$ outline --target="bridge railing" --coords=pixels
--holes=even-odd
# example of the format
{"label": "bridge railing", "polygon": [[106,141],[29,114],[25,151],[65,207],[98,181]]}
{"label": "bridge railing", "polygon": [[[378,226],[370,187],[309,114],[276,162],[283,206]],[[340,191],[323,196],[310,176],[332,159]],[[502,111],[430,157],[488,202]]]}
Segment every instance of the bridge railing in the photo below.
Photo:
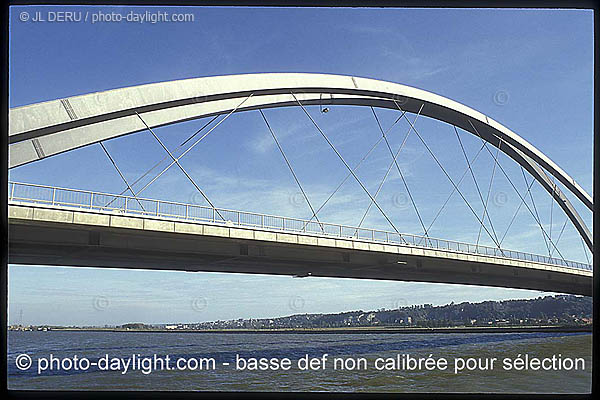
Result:
{"label": "bridge railing", "polygon": [[547,256],[467,243],[411,234],[399,234],[395,232],[299,219],[249,212],[210,207],[184,203],[135,197],[82,190],[15,182],[9,182],[8,201],[23,202],[84,209],[180,219],[185,220],[264,229],[295,233],[304,233],[346,239],[354,239],[372,242],[405,245],[424,248],[498,257],[550,264],[577,269],[592,270],[592,265]]}

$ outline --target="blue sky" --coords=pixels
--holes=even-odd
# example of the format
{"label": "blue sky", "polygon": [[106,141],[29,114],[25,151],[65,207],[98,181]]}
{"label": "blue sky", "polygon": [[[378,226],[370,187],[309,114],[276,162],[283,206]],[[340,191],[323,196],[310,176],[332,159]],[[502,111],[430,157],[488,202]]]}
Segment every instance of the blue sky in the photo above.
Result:
{"label": "blue sky", "polygon": [[[11,107],[120,87],[203,76],[260,72],[318,72],[369,77],[405,84],[437,93],[481,111],[523,136],[570,174],[588,193],[592,194],[593,20],[591,10],[472,10],[110,7],[11,7],[9,103]],[[14,323],[108,324],[138,321],[150,323],[278,316],[301,312],[335,312],[343,310],[389,308],[401,305],[537,297],[541,292],[438,284],[224,274],[28,266],[9,266],[9,322]],[[258,112],[247,112],[228,119],[181,162],[217,206],[303,218],[311,214]],[[348,173],[299,108],[268,110],[264,111],[314,205],[319,205]],[[125,188],[98,144],[11,170],[10,180],[119,193]],[[453,188],[414,134],[409,137],[398,161],[427,226]],[[378,138],[379,132],[370,110],[363,107],[334,107],[326,115],[311,107],[307,108],[351,165],[356,164]],[[195,22],[177,23],[20,22],[20,13],[59,11],[143,12],[148,11],[193,12]],[[130,182],[165,155],[147,131],[104,143]],[[422,117],[414,124],[455,181],[467,168],[452,126]],[[460,197],[455,194],[430,231],[431,236],[475,242],[479,225]],[[392,170],[377,199],[402,232],[423,233],[396,170]],[[322,211],[321,221],[357,225],[370,200],[351,179]],[[503,234],[521,200],[498,170],[493,181],[489,211],[494,227]],[[523,206],[502,247],[543,254],[547,252],[538,226]],[[173,168],[146,190],[143,197],[202,203],[201,199],[179,170]],[[357,173],[373,194],[392,159],[385,145],[380,145]],[[531,191],[545,227],[556,239],[566,218],[553,207],[553,224],[549,219],[551,200],[536,183]],[[156,129],[157,134],[172,150],[206,121],[199,120]],[[574,228],[568,223],[557,246],[565,258],[586,262],[581,242]],[[476,164],[478,184],[487,189],[493,165],[492,157],[484,152]],[[519,169],[502,153],[499,161],[520,191],[526,186]],[[469,174],[460,187],[479,214],[483,208]],[[391,230],[383,216],[373,207],[362,225]],[[389,133],[391,147],[397,149],[409,128],[402,120]],[[472,157],[481,145],[477,138],[460,132],[467,155]],[[392,125],[398,112],[376,109],[384,129]],[[591,227],[591,213],[574,201],[583,217]],[[481,243],[492,243],[484,234]]]}

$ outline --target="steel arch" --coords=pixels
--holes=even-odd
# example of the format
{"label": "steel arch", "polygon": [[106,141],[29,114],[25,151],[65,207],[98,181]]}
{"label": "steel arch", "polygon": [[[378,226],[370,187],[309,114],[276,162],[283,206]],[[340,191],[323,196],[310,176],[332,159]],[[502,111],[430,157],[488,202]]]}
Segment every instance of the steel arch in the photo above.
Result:
{"label": "steel arch", "polygon": [[550,173],[591,210],[593,206],[592,197],[557,165],[540,151],[520,136],[487,116],[453,100],[419,89],[395,83],[359,77],[325,74],[299,73],[260,73],[196,78],[142,85],[77,96],[9,109],[9,169],[50,156],[112,138],[145,130],[145,126],[135,113],[140,113],[151,128],[229,112],[239,106],[238,112],[257,109],[298,105],[291,93],[305,104],[329,104],[371,106],[393,109],[401,108],[414,113],[421,109],[421,114],[456,126],[485,140],[505,153],[528,171],[554,199],[567,215],[591,250],[593,246],[591,233],[569,200],[551,181],[546,173]]}

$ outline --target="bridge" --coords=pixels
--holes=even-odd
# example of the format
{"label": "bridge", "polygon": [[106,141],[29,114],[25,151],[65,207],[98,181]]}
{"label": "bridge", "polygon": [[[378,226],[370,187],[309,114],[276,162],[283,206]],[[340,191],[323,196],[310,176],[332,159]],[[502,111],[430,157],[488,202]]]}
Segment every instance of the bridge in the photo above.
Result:
{"label": "bridge", "polygon": [[[377,200],[377,196],[392,167],[396,166],[411,199],[410,192],[397,161],[402,147],[394,154],[378,119],[382,141],[388,145],[392,162],[376,193],[371,193],[343,157],[308,111],[309,106],[318,106],[323,113],[333,106],[369,106],[377,120],[374,107],[394,110],[410,124],[410,131],[419,137],[462,199],[468,201],[458,188],[465,175],[457,182],[451,178],[423,140],[407,113],[433,118],[458,128],[480,138],[485,149],[490,145],[507,155],[540,184],[576,230],[589,250],[593,249],[592,235],[565,191],[591,211],[592,199],[569,175],[526,140],[485,115],[439,95],[398,84],[357,77],[317,74],[249,74],[190,79],[112,90],[14,108],[9,111],[9,165],[11,169],[96,143],[101,145],[127,187],[122,193],[107,193],[16,182],[9,182],[9,263],[26,264],[158,269],[335,277],[450,283],[518,288],[591,295],[593,274],[591,264],[565,260],[540,220],[536,219],[549,250],[548,256],[503,248],[495,233],[481,192],[483,211],[482,217],[467,203],[480,225],[479,232],[487,232],[494,246],[431,237],[423,223],[424,235],[401,233]],[[311,219],[303,219],[218,208],[178,161],[231,115],[254,110],[260,112],[312,213]],[[314,208],[262,110],[277,107],[296,107],[301,109],[348,170],[346,179],[353,178],[384,217],[393,230],[364,228],[361,223],[355,226],[325,222],[317,218],[321,207]],[[135,191],[119,169],[102,143],[107,140],[147,130],[164,150],[169,166],[141,189]],[[207,202],[207,206],[140,197],[140,193],[172,166],[176,165]],[[177,157],[159,138],[153,128],[202,118],[213,118],[197,132],[204,134]],[[522,195],[517,191],[526,209],[536,217]],[[506,174],[496,157],[494,166]],[[464,154],[471,174],[473,168]],[[204,132],[218,117],[222,118]],[[554,249],[561,257],[552,257]]]}

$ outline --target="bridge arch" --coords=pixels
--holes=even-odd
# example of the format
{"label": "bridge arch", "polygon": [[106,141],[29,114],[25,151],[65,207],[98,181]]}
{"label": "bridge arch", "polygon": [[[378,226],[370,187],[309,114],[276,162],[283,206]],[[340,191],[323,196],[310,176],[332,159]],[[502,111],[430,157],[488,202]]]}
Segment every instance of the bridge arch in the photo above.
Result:
{"label": "bridge arch", "polygon": [[259,73],[196,78],[135,86],[77,96],[9,109],[9,169],[54,155],[113,138],[145,130],[145,122],[152,128],[226,113],[276,107],[297,106],[299,101],[306,105],[322,104],[372,106],[416,113],[451,124],[481,138],[499,149],[528,171],[554,199],[574,225],[590,250],[594,250],[592,236],[584,222],[567,197],[551,181],[546,172],[552,175],[570,191],[589,209],[593,208],[592,198],[563,170],[534,146],[509,129],[485,115],[462,104],[430,92],[396,83],[350,76],[304,73]]}

